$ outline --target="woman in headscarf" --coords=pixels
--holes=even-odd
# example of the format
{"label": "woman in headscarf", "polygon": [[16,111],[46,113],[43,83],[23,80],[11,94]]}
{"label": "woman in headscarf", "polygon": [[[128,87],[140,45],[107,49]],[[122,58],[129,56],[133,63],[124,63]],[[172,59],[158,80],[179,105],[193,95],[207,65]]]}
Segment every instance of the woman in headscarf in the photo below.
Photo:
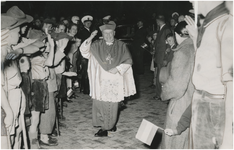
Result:
{"label": "woman in headscarf", "polygon": [[[192,39],[190,38],[186,29],[186,22],[179,22],[175,29],[175,34],[178,45],[174,50],[173,48],[174,54],[168,74],[168,77],[166,81],[162,83],[162,90],[161,97],[163,101],[170,100],[165,121],[164,128],[168,128],[172,129],[176,127],[178,122],[181,117],[183,113],[190,104],[192,99],[192,95],[194,91],[194,87],[191,81],[191,77],[193,69],[194,61],[194,48]],[[163,134],[163,138],[161,148],[166,149],[188,149],[189,128],[180,135],[173,136],[171,137]]]}

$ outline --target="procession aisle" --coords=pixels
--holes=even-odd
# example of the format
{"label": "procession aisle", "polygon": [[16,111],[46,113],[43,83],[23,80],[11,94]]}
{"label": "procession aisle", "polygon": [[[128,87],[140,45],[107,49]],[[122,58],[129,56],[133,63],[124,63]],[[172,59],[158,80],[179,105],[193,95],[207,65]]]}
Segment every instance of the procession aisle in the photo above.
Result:
{"label": "procession aisle", "polygon": [[[79,88],[75,94],[80,96],[76,99],[73,99],[73,103],[68,103],[68,107],[64,109],[64,115],[67,119],[64,121],[60,121],[65,124],[66,124],[67,128],[60,128],[61,135],[58,139],[58,146],[50,147],[46,147],[44,148],[57,149],[141,149],[156,148],[154,147],[149,147],[140,141],[135,138],[137,132],[143,118],[163,128],[163,124],[166,114],[167,104],[153,99],[155,89],[150,88],[151,81],[153,73],[147,70],[144,75],[140,76],[140,80],[141,86],[140,90],[141,92],[141,97],[127,102],[127,108],[121,111],[120,114],[119,120],[117,124],[117,132],[108,132],[108,137],[94,137],[94,135],[99,129],[92,127],[92,101],[89,96],[79,93]],[[155,140],[157,145],[158,140]]]}

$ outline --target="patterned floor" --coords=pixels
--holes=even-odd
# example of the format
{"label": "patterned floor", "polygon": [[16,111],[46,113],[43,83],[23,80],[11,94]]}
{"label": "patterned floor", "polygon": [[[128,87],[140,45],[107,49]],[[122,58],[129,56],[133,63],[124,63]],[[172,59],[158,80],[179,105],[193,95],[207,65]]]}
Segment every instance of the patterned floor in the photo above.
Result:
{"label": "patterned floor", "polygon": [[[127,108],[121,111],[117,125],[117,131],[113,133],[109,132],[107,137],[102,138],[98,137],[94,137],[94,135],[98,130],[92,126],[92,101],[89,96],[82,94],[77,91],[76,95],[80,96],[76,99],[73,99],[73,103],[68,103],[68,107],[64,109],[64,116],[66,117],[66,121],[61,121],[66,124],[68,128],[60,128],[61,136],[57,138],[59,143],[58,146],[50,147],[45,147],[43,148],[56,149],[153,149],[157,149],[160,142],[161,137],[160,132],[155,137],[153,142],[150,147],[146,145],[134,137],[136,134],[143,118],[163,128],[163,124],[167,108],[167,104],[160,101],[153,100],[154,93],[155,89],[150,88],[151,80],[153,76],[153,73],[149,71],[146,71],[145,74],[140,76],[141,88],[140,86],[141,97],[127,102]],[[148,68],[145,69],[148,70]]]}

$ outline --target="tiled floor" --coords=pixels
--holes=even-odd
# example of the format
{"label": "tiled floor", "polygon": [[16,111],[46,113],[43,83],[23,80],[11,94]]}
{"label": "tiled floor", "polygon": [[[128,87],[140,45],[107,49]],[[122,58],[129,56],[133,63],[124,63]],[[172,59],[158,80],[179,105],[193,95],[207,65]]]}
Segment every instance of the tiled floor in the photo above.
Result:
{"label": "tiled floor", "polygon": [[133,100],[127,102],[127,108],[120,112],[119,119],[117,125],[117,131],[113,133],[110,131],[108,137],[101,138],[99,137],[94,137],[94,135],[98,130],[92,126],[92,101],[88,95],[85,95],[77,91],[76,93],[79,97],[77,99],[73,99],[73,103],[68,103],[68,107],[64,109],[64,116],[66,117],[66,121],[61,121],[66,124],[68,128],[60,128],[61,136],[57,138],[59,143],[59,146],[49,147],[44,147],[51,149],[143,149],[158,148],[158,144],[160,141],[160,136],[154,139],[154,143],[150,146],[146,145],[134,137],[136,134],[143,118],[163,128],[163,124],[166,112],[167,106],[166,104],[160,101],[153,100],[154,93],[155,89],[150,88],[151,81],[153,73],[149,71],[146,71],[145,74],[140,76],[141,88],[140,86],[141,97],[137,99]]}

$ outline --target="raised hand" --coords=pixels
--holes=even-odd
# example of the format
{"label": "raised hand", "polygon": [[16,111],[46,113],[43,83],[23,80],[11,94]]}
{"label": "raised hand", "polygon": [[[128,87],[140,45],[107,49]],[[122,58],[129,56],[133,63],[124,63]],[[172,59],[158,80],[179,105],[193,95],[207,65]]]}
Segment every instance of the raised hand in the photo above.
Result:
{"label": "raised hand", "polygon": [[23,49],[19,49],[12,51],[7,54],[5,58],[7,60],[14,60],[20,56],[20,53],[21,55],[23,51],[21,50]]}
{"label": "raised hand", "polygon": [[96,30],[92,32],[90,36],[92,40],[96,35],[97,35],[98,31]]}
{"label": "raised hand", "polygon": [[97,35],[98,31],[96,30],[92,32],[90,36],[87,40],[86,42],[87,44],[91,43],[92,39]]}
{"label": "raised hand", "polygon": [[61,50],[59,51],[64,52],[65,48],[66,47],[69,40],[65,38],[66,39],[61,39],[57,41],[56,40],[57,50]]}
{"label": "raised hand", "polygon": [[50,34],[47,34],[48,41],[50,46],[53,47],[54,45],[54,40],[52,39]]}
{"label": "raised hand", "polygon": [[196,40],[198,32],[197,27],[197,26],[194,21],[191,17],[186,15],[184,20],[185,20],[188,25],[186,27],[187,31],[188,30],[190,37],[194,40]]}

